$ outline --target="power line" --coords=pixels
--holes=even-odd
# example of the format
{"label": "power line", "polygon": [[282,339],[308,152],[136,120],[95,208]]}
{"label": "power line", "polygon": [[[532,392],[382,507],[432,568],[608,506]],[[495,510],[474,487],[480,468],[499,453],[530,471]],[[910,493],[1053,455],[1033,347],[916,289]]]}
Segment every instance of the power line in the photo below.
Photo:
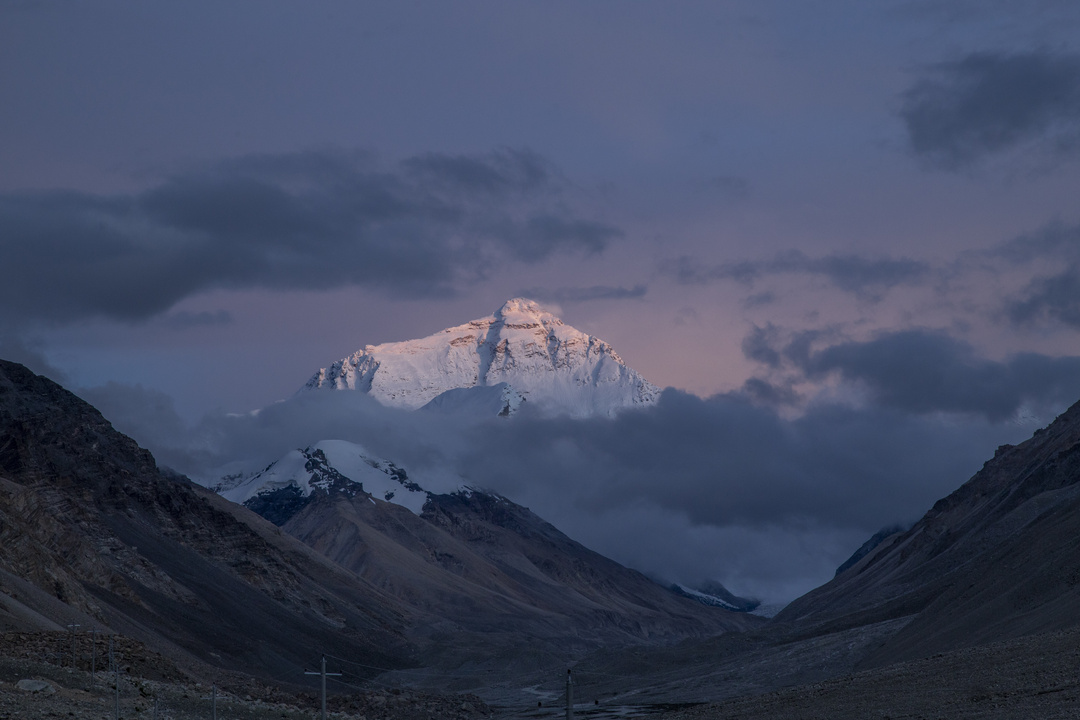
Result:
{"label": "power line", "polygon": [[[388,668],[370,665],[330,655],[326,657],[357,667],[385,672],[402,673],[449,679],[460,678],[472,678],[496,671],[491,669],[482,671],[467,672],[445,672],[405,668]],[[565,667],[565,663],[557,663],[546,667],[523,671],[522,674],[544,674]]]}

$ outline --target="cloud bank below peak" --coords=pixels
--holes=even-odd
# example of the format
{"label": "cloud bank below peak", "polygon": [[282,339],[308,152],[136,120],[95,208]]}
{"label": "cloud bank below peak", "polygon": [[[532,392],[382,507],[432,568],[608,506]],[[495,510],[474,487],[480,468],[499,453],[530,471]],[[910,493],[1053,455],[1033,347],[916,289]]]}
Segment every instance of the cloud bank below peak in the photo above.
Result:
{"label": "cloud bank below peak", "polygon": [[462,483],[500,493],[528,507],[576,539],[621,562],[661,578],[690,582],[710,578],[770,599],[786,600],[824,581],[859,544],[886,524],[911,521],[973,473],[999,443],[1021,440],[1031,430],[969,414],[961,421],[886,405],[855,406],[824,402],[811,404],[794,419],[741,393],[725,393],[705,399],[668,388],[656,405],[610,418],[549,418],[525,408],[512,419],[453,417],[388,408],[355,393],[305,394],[246,415],[212,414],[192,428],[179,422],[167,396],[149,389],[112,384],[82,391],[118,427],[149,447],[162,464],[210,480],[232,462],[258,468],[292,450],[329,438],[354,441],[408,469],[410,477],[429,489],[446,492]]}

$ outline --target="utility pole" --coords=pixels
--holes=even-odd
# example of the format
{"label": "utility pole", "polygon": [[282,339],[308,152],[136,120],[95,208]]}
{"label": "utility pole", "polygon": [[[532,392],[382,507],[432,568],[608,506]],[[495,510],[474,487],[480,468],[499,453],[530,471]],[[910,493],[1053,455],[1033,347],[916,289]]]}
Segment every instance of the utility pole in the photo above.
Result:
{"label": "utility pole", "polygon": [[66,627],[71,628],[72,634],[72,669],[75,669],[76,665],[76,629],[82,625],[73,622]]}
{"label": "utility pole", "polygon": [[118,659],[114,654],[113,635],[110,634],[110,644],[109,653],[110,663],[113,669],[114,679],[114,716],[115,720],[119,720],[120,715],[119,710],[119,674]]}
{"label": "utility pole", "polygon": [[212,692],[209,698],[204,697],[203,699],[210,699],[212,702],[212,720],[217,720],[217,715],[216,710],[217,700],[216,683],[212,685]]}
{"label": "utility pole", "polygon": [[326,673],[326,658],[324,654],[321,659],[321,672],[305,671],[305,675],[321,675],[321,720],[326,720],[326,676],[341,676],[341,673]]}
{"label": "utility pole", "polygon": [[567,669],[566,688],[566,705],[565,716],[566,720],[573,720],[573,687],[571,670]]}

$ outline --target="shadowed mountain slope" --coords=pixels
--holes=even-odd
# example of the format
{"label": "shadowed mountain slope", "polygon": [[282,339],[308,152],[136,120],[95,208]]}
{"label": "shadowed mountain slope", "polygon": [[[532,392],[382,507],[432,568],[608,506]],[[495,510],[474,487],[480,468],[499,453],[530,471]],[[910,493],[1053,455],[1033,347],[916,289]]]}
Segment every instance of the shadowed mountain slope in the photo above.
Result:
{"label": "shadowed mountain slope", "polygon": [[[283,525],[283,529],[425,616],[414,631],[434,644],[433,652],[451,636],[491,648],[520,647],[526,637],[533,652],[548,651],[558,655],[574,655],[606,645],[653,644],[705,637],[762,625],[762,618],[712,607],[681,597],[642,575],[581,546],[525,508],[497,495],[472,490],[430,497],[419,517],[400,505],[379,501],[363,493],[316,493],[313,500]],[[450,653],[459,657],[462,647]]]}
{"label": "shadowed mountain slope", "polygon": [[1041,632],[1064,629],[1080,623],[1080,452],[1080,402],[1019,446],[1003,446],[968,483],[937,503],[912,529],[887,538],[865,557],[830,582],[793,602],[776,619],[781,622],[817,623],[846,628],[909,615],[915,618],[865,661],[874,665]]}
{"label": "shadowed mountain slope", "polygon": [[95,409],[56,384],[15,364],[0,361],[0,630],[60,629],[70,623],[130,635],[184,665],[208,664],[295,683],[320,653],[347,658],[369,674],[424,666],[470,670],[469,685],[536,671],[537,658],[561,664],[600,646],[667,643],[761,625],[764,620],[692,602],[579,545],[524,508],[498,496],[477,492],[430,496],[421,514],[372,496],[345,477],[315,491],[303,507],[280,516],[281,528],[182,477],[159,471],[151,455],[114,429]]}
{"label": "shadowed mountain slope", "polygon": [[[827,583],[794,601],[765,627],[666,648],[602,651],[590,655],[576,669],[592,685],[581,689],[596,694],[616,694],[642,702],[696,702],[743,696],[744,700],[701,709],[694,717],[726,717],[736,706],[741,717],[804,717],[791,707],[759,712],[746,710],[768,706],[753,696],[774,689],[802,685],[790,695],[799,698],[806,717],[829,717],[819,684],[827,681],[837,689],[829,703],[857,708],[850,717],[895,716],[901,696],[919,696],[935,672],[947,672],[960,658],[1001,657],[1007,651],[982,650],[993,646],[1013,648],[1009,666],[1030,669],[1030,678],[1001,678],[991,667],[959,677],[934,678],[946,703],[959,703],[979,717],[1020,717],[1007,711],[991,713],[990,706],[1004,708],[1013,694],[1080,692],[1080,686],[1061,684],[1061,669],[1075,666],[1075,657],[1062,655],[1061,634],[1074,637],[1080,624],[1080,402],[1020,446],[1002,446],[969,481],[935,504],[915,526],[888,536]],[[855,682],[829,680],[861,670],[874,671]]]}
{"label": "shadowed mountain slope", "polygon": [[293,675],[324,651],[385,667],[406,666],[409,652],[404,632],[408,619],[391,599],[352,574],[347,573],[249,511],[182,479],[161,474],[150,454],[113,428],[95,409],[57,385],[17,364],[0,361],[0,625],[6,629],[44,629],[71,622],[130,635],[181,661],[204,662],[264,676]]}

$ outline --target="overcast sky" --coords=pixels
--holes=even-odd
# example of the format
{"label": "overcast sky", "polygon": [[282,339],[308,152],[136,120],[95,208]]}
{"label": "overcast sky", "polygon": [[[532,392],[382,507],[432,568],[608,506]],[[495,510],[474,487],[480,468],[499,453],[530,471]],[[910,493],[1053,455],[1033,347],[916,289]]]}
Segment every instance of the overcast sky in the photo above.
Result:
{"label": "overcast sky", "polygon": [[[1080,395],[1080,5],[1070,0],[619,2],[66,2],[16,0],[0,4],[0,356],[25,362],[110,407],[136,437],[182,464],[187,431],[290,396],[317,369],[366,345],[414,338],[491,313],[509,297],[525,295],[554,306],[567,323],[609,341],[632,367],[671,392],[651,415],[570,430],[535,418],[504,427],[490,482],[535,508],[579,539],[644,569],[681,567],[766,596],[790,596],[819,582],[865,538],[887,522],[910,521],[975,471],[998,443],[1020,441]],[[542,479],[580,469],[572,492]],[[624,499],[620,512],[596,509],[608,490]],[[528,473],[507,465],[546,446]],[[627,544],[644,526],[664,542]],[[702,432],[669,434],[681,422]]]}

